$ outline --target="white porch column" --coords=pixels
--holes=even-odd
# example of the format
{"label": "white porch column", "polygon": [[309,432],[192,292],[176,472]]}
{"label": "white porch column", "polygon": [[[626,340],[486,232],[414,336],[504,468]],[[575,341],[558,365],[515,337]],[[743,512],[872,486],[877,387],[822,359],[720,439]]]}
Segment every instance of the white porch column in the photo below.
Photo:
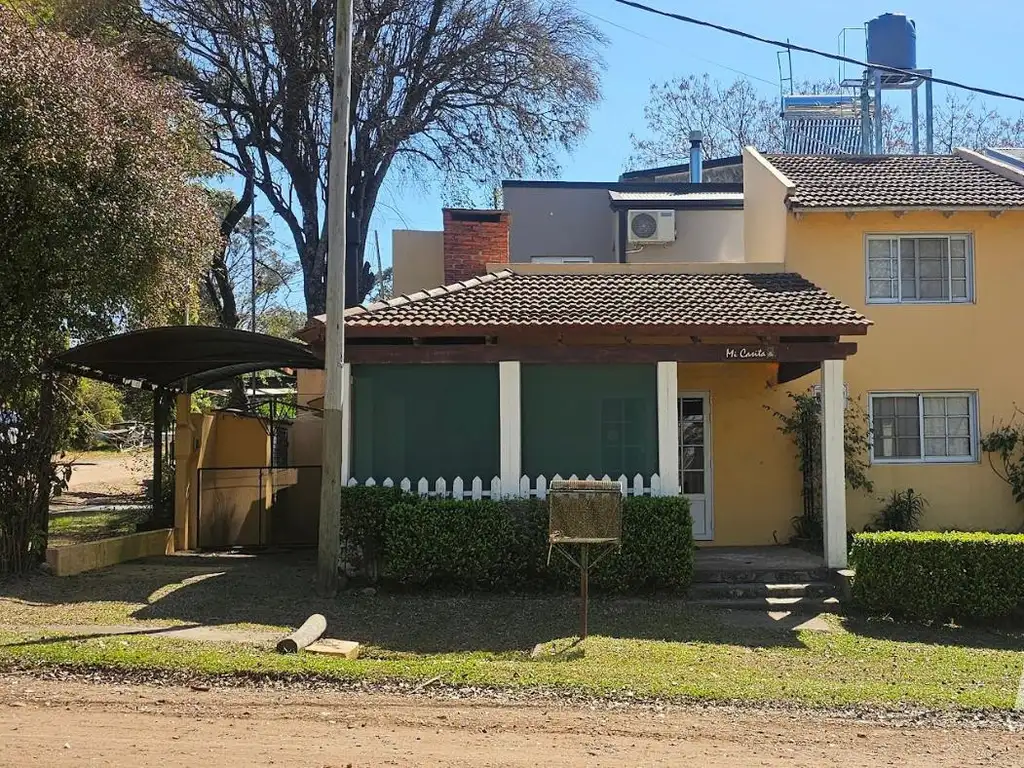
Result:
{"label": "white porch column", "polygon": [[680,492],[679,483],[679,434],[678,411],[678,378],[677,363],[673,361],[658,361],[657,366],[657,412],[658,434],[658,473],[661,481],[662,495],[676,495]]}
{"label": "white porch column", "polygon": [[502,496],[515,496],[519,494],[521,475],[521,367],[519,361],[503,361],[499,364],[499,437],[500,443],[499,462]]}
{"label": "white porch column", "polygon": [[847,568],[845,460],[844,449],[844,401],[843,360],[824,360],[821,369],[822,483],[824,553],[827,567],[834,569]]}
{"label": "white porch column", "polygon": [[342,431],[341,444],[341,474],[340,481],[343,487],[347,485],[351,475],[353,442],[352,437],[352,405],[351,392],[352,368],[351,363],[342,363],[342,418],[341,427]]}

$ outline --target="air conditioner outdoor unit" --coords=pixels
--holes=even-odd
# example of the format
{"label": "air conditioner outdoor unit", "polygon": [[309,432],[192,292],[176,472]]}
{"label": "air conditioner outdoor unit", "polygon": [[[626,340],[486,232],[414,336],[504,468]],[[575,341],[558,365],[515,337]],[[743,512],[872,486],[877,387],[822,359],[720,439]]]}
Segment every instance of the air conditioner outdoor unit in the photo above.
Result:
{"label": "air conditioner outdoor unit", "polygon": [[674,242],[676,238],[675,221],[675,210],[634,210],[628,212],[628,241],[632,243],[663,243]]}

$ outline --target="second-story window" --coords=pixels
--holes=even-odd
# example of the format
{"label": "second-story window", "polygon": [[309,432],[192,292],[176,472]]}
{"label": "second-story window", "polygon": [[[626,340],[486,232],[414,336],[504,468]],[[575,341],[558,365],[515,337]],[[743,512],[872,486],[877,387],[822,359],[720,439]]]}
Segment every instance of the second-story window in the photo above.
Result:
{"label": "second-story window", "polygon": [[867,302],[872,303],[960,303],[973,301],[973,278],[972,237],[967,234],[946,234],[942,235],[871,235],[867,237]]}

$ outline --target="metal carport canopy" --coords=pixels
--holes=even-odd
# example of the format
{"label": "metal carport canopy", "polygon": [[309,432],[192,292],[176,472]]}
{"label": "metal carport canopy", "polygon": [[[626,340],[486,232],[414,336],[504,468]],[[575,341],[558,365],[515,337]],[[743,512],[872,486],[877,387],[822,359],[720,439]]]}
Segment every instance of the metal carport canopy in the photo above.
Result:
{"label": "metal carport canopy", "polygon": [[262,370],[283,368],[322,369],[325,363],[309,347],[286,339],[242,330],[192,325],[156,327],[117,335],[74,347],[52,359],[55,368],[86,377],[121,384],[134,382],[150,388],[181,392],[192,392],[229,377]]}

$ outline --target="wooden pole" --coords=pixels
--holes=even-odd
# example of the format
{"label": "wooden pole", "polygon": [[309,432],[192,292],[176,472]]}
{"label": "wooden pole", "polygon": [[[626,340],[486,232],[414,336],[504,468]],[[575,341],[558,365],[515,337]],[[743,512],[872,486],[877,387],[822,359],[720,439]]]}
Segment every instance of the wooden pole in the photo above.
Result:
{"label": "wooden pole", "polygon": [[318,544],[317,589],[322,596],[332,596],[337,593],[339,577],[342,452],[342,418],[343,396],[345,262],[348,198],[349,119],[351,88],[352,0],[337,0],[332,105],[327,205],[328,229],[328,250],[326,288],[325,367],[325,384],[321,489]]}
{"label": "wooden pole", "polygon": [[278,642],[276,648],[278,652],[284,654],[295,653],[317,641],[326,631],[326,618],[320,614],[312,614],[298,629]]}

